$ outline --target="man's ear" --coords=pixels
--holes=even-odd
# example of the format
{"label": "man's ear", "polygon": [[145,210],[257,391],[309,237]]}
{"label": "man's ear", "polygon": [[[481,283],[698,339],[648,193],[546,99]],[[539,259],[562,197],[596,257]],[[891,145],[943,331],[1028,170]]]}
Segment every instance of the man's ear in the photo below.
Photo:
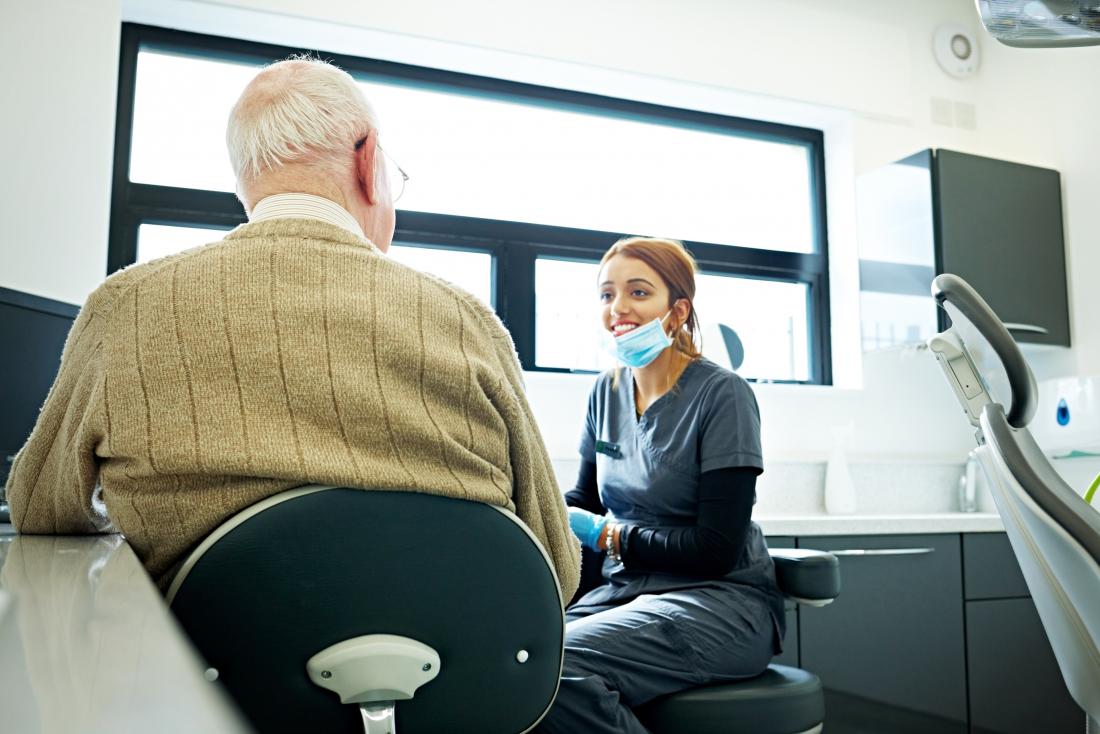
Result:
{"label": "man's ear", "polygon": [[356,171],[359,187],[369,205],[376,205],[378,195],[376,183],[375,168],[378,147],[377,149],[378,132],[372,129],[363,142],[355,151],[355,161]]}

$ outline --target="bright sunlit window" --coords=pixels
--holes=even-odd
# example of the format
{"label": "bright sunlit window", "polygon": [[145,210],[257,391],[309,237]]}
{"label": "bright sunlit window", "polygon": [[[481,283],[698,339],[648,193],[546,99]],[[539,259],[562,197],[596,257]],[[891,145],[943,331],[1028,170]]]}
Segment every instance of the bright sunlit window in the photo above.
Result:
{"label": "bright sunlit window", "polygon": [[137,256],[137,262],[146,262],[177,253],[189,249],[221,240],[227,232],[226,230],[152,224],[141,224],[139,228]]}
{"label": "bright sunlit window", "polygon": [[[405,209],[609,231],[643,232],[666,237],[798,252],[814,251],[808,150],[804,145],[774,142],[659,124],[379,83],[366,83],[365,88],[381,114],[387,148],[416,179],[400,203]],[[653,206],[639,206],[639,202],[660,202]]]}
{"label": "bright sunlit window", "polygon": [[[737,354],[737,372],[747,378],[792,381],[803,381],[809,378],[809,339],[807,331],[807,290],[805,284],[778,282],[702,273],[696,276],[697,289],[695,307],[699,321],[704,356],[726,367],[734,367],[721,326],[731,328],[740,342],[743,354]],[[536,365],[577,370],[604,370],[616,363],[606,352],[605,343],[608,338],[601,321],[601,305],[598,299],[598,265],[593,263],[541,258],[536,262]]]}
{"label": "bright sunlit window", "polygon": [[[807,146],[544,107],[367,80],[361,84],[380,117],[385,150],[415,178],[400,202],[401,209],[612,231],[642,232],[681,239],[805,253],[814,252],[809,155]],[[139,53],[131,176],[137,182],[233,192],[234,180],[225,149],[225,127],[229,110],[257,68],[253,66],[148,51]],[[638,206],[645,201],[661,203],[657,206]]]}
{"label": "bright sunlit window", "polygon": [[235,180],[224,141],[229,112],[247,83],[255,74],[258,66],[226,62],[166,53],[142,51],[138,56],[130,171],[130,179],[136,182],[197,189],[234,192]]}
{"label": "bright sunlit window", "polygon": [[487,304],[493,304],[493,257],[486,253],[449,250],[419,246],[406,246],[395,243],[389,248],[389,256],[398,261],[413,268],[439,277],[467,291]]}
{"label": "bright sunlit window", "polygon": [[232,106],[259,67],[297,53],[325,57],[353,75],[376,110],[385,152],[408,174],[389,257],[458,285],[494,308],[511,333],[523,367],[528,370],[600,370],[614,363],[604,352],[594,287],[596,260],[624,234],[681,239],[700,261],[697,300],[704,355],[750,379],[826,383],[830,382],[827,242],[824,235],[823,134],[816,130],[576,92],[305,49],[280,49],[244,41],[124,24],[120,98],[133,100],[132,115],[119,114],[119,162],[112,211],[110,269],[147,261],[221,239],[227,229],[245,222],[225,144],[225,127]]}

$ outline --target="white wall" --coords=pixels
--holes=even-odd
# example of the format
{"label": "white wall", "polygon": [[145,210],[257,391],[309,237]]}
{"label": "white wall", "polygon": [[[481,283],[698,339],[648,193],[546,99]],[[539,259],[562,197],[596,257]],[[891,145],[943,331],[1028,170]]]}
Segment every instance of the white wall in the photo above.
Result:
{"label": "white wall", "polygon": [[1058,65],[1047,73],[1046,80],[1060,97],[1051,128],[1046,134],[1057,144],[1063,184],[1063,205],[1069,214],[1066,220],[1068,249],[1067,260],[1070,270],[1071,324],[1076,361],[1072,370],[1078,374],[1100,375],[1100,328],[1096,325],[1100,312],[1100,218],[1097,214],[1097,204],[1100,200],[1100,140],[1095,133],[1100,114],[1100,101],[1093,76],[1100,68],[1100,47],[1056,50]]}
{"label": "white wall", "polygon": [[0,161],[0,221],[4,222],[0,242],[0,285],[77,304],[105,277],[121,6],[119,0],[49,0],[45,2],[5,2],[0,15],[0,44],[6,59],[0,68],[0,139],[4,140]]}
{"label": "white wall", "polygon": [[[74,148],[80,150],[78,221],[52,217],[56,201],[44,186],[5,193],[0,212],[7,221],[19,221],[18,237],[4,242],[0,285],[79,301],[101,277],[103,268],[119,18],[213,33],[390,59],[731,113],[753,113],[769,119],[819,119],[831,148],[829,192],[834,295],[834,350],[856,360],[854,389],[758,386],[769,457],[819,459],[831,444],[830,426],[852,420],[856,425],[853,454],[880,457],[961,460],[973,440],[928,354],[882,353],[864,358],[860,378],[854,284],[855,254],[851,176],[927,147],[944,147],[1064,170],[1077,349],[1038,360],[1050,372],[1100,368],[1100,338],[1086,334],[1087,317],[1100,303],[1088,284],[1100,274],[1100,257],[1088,242],[1097,233],[1088,219],[1100,182],[1100,145],[1090,142],[1088,113],[1100,113],[1100,103],[1066,99],[1060,93],[1092,84],[1087,65],[1079,68],[1062,52],[1022,52],[1000,47],[982,32],[983,69],[964,82],[947,77],[935,64],[930,51],[933,29],[945,20],[980,29],[971,0],[832,0],[827,4],[805,0],[684,0],[674,3],[651,0],[560,0],[552,5],[500,0],[373,2],[358,0],[124,0],[123,6],[98,0],[94,12],[73,1],[43,0],[35,8],[15,11],[18,29],[1,31],[26,56],[64,59],[75,42],[89,62],[58,70],[28,68],[14,91],[16,106],[33,110],[29,119],[4,119],[5,131],[39,143],[36,153],[18,151],[6,181],[42,181],[59,170],[73,171]],[[530,374],[532,399],[554,456],[572,457],[589,379]],[[974,107],[975,130],[932,123],[932,98]],[[63,117],[64,137],[49,132],[57,111],[79,108],[80,121]],[[1066,72],[1060,88],[1043,88],[1053,71]]]}

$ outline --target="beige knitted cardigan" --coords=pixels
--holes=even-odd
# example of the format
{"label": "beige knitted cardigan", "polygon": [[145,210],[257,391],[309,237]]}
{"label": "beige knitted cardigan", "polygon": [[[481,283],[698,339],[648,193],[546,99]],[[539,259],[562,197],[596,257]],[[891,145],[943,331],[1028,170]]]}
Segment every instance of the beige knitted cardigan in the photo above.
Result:
{"label": "beige knitted cardigan", "polygon": [[222,241],[118,272],[88,298],[67,339],[58,376],[28,441],[18,455],[6,486],[15,526],[22,533],[63,534],[121,530],[152,576],[162,582],[192,547],[227,517],[263,498],[304,483],[419,491],[484,502],[514,510],[542,543],[554,563],[565,601],[571,597],[579,581],[579,550],[544,445],[524,394],[520,369],[510,337],[489,307],[457,288],[391,260],[365,240],[323,221],[279,218],[240,226]]}

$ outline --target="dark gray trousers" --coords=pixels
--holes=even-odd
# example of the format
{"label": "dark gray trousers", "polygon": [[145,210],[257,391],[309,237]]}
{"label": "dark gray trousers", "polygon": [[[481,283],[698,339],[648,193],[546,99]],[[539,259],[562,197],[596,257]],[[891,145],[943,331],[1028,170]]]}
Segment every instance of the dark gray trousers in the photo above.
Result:
{"label": "dark gray trousers", "polygon": [[702,685],[755,676],[765,669],[773,655],[773,621],[764,602],[706,589],[694,589],[639,597],[621,606],[582,606],[583,602],[568,609],[563,670],[558,697],[537,731],[543,734],[645,734],[646,730],[631,710],[655,697]]}

